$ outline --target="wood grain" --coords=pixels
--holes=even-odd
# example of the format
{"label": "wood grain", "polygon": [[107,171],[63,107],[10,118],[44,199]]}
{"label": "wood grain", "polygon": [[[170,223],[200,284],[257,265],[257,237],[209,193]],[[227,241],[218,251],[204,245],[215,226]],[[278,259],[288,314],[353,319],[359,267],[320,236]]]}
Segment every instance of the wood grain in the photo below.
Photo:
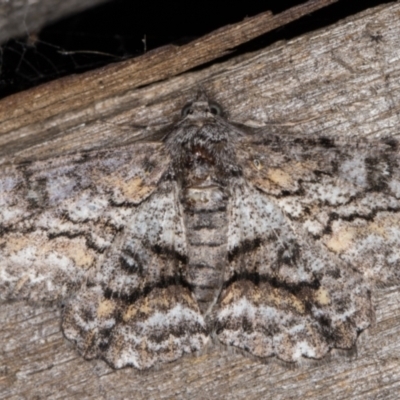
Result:
{"label": "wood grain", "polygon": [[[286,42],[281,42],[261,51],[232,59],[195,72],[183,74],[158,83],[131,90],[124,82],[130,78],[122,64],[123,73],[119,75],[118,63],[107,71],[97,71],[82,76],[82,88],[90,77],[104,93],[101,97],[77,107],[59,105],[64,101],[69,104],[68,87],[71,78],[48,84],[43,91],[34,91],[36,96],[56,96],[58,102],[53,105],[58,111],[46,113],[27,122],[27,114],[39,112],[31,108],[32,92],[18,98],[18,115],[23,121],[2,133],[0,146],[3,159],[39,158],[80,149],[99,148],[126,143],[135,135],[145,135],[158,129],[178,118],[180,109],[194,94],[200,85],[227,109],[231,120],[256,124],[281,124],[285,130],[295,133],[322,133],[333,136],[364,136],[369,138],[398,135],[400,94],[400,2],[370,9],[327,28]],[[376,290],[372,295],[376,310],[376,324],[360,335],[356,352],[346,355],[336,351],[330,358],[318,363],[307,363],[292,370],[273,360],[266,365],[227,349],[215,347],[197,357],[188,357],[166,366],[141,373],[131,368],[114,371],[102,361],[85,361],[70,343],[64,339],[60,330],[60,305],[49,306],[33,304],[11,303],[3,304],[0,309],[0,344],[0,399],[60,398],[87,399],[225,399],[397,399],[400,388],[400,291],[395,287]],[[1,107],[16,103],[14,98],[10,103],[1,102]],[[71,97],[78,96],[71,85]],[[53,107],[49,98],[46,107]]]}

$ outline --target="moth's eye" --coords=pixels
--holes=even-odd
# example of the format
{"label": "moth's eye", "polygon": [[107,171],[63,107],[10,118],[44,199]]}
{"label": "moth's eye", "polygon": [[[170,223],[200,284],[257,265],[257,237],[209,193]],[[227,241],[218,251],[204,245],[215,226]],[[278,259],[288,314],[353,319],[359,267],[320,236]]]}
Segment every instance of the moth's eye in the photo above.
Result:
{"label": "moth's eye", "polygon": [[185,117],[193,112],[192,109],[192,103],[187,103],[189,104],[186,104],[183,108],[181,112],[181,116],[184,117]]}
{"label": "moth's eye", "polygon": [[209,109],[212,114],[215,115],[221,116],[223,113],[222,109],[218,104],[214,103],[210,103],[209,105]]}

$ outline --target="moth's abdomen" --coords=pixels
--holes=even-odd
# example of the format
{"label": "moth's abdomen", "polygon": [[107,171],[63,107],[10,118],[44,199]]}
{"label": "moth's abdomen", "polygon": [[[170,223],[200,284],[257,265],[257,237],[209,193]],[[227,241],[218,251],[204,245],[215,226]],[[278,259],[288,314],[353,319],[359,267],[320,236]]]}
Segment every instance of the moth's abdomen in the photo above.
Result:
{"label": "moth's abdomen", "polygon": [[221,289],[224,270],[226,264],[227,244],[227,216],[226,212],[227,200],[226,196],[220,188],[215,186],[191,188],[185,189],[185,195],[183,201],[185,209],[185,220],[188,242],[188,252],[189,258],[188,269],[186,279],[192,287],[193,291],[202,313],[206,314],[210,312],[217,299]]}

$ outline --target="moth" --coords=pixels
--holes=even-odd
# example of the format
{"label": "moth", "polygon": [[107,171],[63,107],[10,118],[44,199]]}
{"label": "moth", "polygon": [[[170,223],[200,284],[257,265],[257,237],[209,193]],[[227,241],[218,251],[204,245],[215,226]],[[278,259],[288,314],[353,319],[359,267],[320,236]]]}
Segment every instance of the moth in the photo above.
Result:
{"label": "moth", "polygon": [[398,282],[400,273],[400,161],[398,140],[335,139],[315,135],[283,133],[277,126],[253,129],[228,122],[220,106],[200,93],[184,107],[180,121],[161,133],[119,148],[89,151],[45,160],[2,167],[0,178],[0,298],[44,302],[63,302],[62,329],[65,337],[74,343],[86,359],[102,358],[115,368],[131,366],[141,369],[176,360],[186,353],[198,353],[212,340],[241,349],[261,359],[273,356],[292,364],[304,358],[320,359],[333,349],[352,349],[360,333],[370,325],[374,312],[371,302],[371,289],[379,283],[387,285]]}

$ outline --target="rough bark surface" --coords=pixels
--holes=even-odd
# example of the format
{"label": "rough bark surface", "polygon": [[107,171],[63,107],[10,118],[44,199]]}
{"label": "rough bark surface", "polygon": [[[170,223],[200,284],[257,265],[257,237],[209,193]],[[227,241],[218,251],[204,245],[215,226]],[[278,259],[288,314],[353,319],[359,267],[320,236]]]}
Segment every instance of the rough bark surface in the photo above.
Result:
{"label": "rough bark surface", "polygon": [[[244,123],[285,124],[285,129],[295,133],[323,133],[328,136],[359,136],[370,137],[398,135],[400,86],[400,49],[397,42],[400,32],[400,3],[391,3],[356,15],[328,28],[285,42],[281,42],[259,52],[238,57],[196,72],[189,73],[133,90],[126,85],[126,70],[115,65],[111,68],[61,80],[3,100],[0,104],[0,112],[12,114],[10,104],[18,104],[17,116],[0,125],[1,157],[35,158],[84,149],[126,144],[134,135],[152,133],[178,118],[181,107],[194,96],[199,85],[228,111],[231,120]],[[0,344],[0,398],[15,399],[19,398],[152,399],[190,398],[275,399],[397,399],[400,387],[399,357],[400,353],[400,293],[397,286],[373,291],[373,300],[376,311],[376,324],[360,336],[356,352],[344,355],[337,352],[321,363],[307,363],[293,370],[275,361],[265,364],[223,348],[213,348],[198,357],[189,357],[161,368],[140,373],[132,368],[115,371],[102,361],[85,361],[62,335],[60,328],[60,306],[14,303],[2,304],[0,311]],[[63,108],[62,104],[69,101],[68,86],[74,91],[70,96],[83,96],[88,81],[97,85],[97,100]],[[59,109],[58,113],[32,108],[32,96],[38,99],[48,96],[46,109]]]}

